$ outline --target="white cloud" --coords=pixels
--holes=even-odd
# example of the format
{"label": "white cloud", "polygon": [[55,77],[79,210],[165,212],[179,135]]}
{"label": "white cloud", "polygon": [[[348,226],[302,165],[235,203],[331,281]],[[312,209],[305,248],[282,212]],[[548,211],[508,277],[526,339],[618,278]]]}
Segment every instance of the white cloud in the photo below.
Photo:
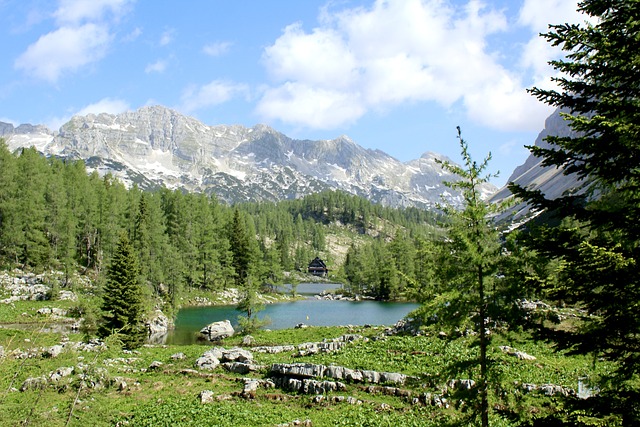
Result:
{"label": "white cloud", "polygon": [[148,64],[145,68],[145,73],[149,74],[150,73],[154,72],[161,73],[165,71],[168,65],[167,61],[165,60],[157,60],[156,62]]}
{"label": "white cloud", "polygon": [[175,30],[171,29],[164,31],[161,37],[159,43],[161,46],[165,46],[169,44],[173,41],[175,32]]}
{"label": "white cloud", "polygon": [[287,83],[279,87],[266,90],[257,108],[257,112],[260,116],[269,120],[277,119],[290,123],[302,124],[314,128],[335,128],[345,124],[354,122],[366,112],[365,107],[356,100],[351,93],[335,90],[309,86],[299,83]]}
{"label": "white cloud", "polygon": [[130,110],[130,106],[126,101],[119,99],[115,99],[108,97],[102,99],[95,103],[86,106],[77,112],[76,115],[98,114],[102,113],[113,114],[119,114],[126,111]]}
{"label": "white cloud", "polygon": [[79,27],[63,27],[42,36],[15,60],[15,67],[24,71],[38,78],[52,82],[56,82],[63,72],[76,70],[83,66],[102,59],[112,38],[108,30],[105,26],[93,24],[86,24]]}
{"label": "white cloud", "polygon": [[562,58],[564,53],[559,47],[554,47],[544,38],[538,34],[550,32],[549,25],[554,24],[577,23],[581,24],[592,19],[578,11],[578,0],[524,0],[518,15],[518,23],[530,31],[531,37],[527,43],[522,47],[519,65],[530,73],[532,85],[539,88],[556,89],[557,85],[551,81],[551,77],[559,75],[548,62],[552,60]]}
{"label": "white cloud", "polygon": [[263,58],[269,72],[276,80],[285,81],[298,81],[317,86],[334,88],[347,87],[353,84],[358,72],[356,59],[351,54],[340,33],[331,29],[316,29],[310,34],[305,34],[299,24],[293,24],[284,29],[284,34],[271,46],[266,48]]}
{"label": "white cloud", "polygon": [[143,32],[141,28],[137,27],[134,29],[128,34],[123,37],[123,41],[127,42],[131,42],[137,39]]}
{"label": "white cloud", "polygon": [[249,90],[247,85],[220,80],[215,80],[203,86],[190,86],[185,89],[181,97],[182,110],[189,112],[204,108],[221,104],[226,102],[238,96],[248,97]]}
{"label": "white cloud", "polygon": [[522,75],[501,65],[489,45],[489,37],[509,30],[505,12],[485,8],[480,0],[471,0],[457,7],[444,0],[376,0],[371,7],[350,9],[331,14],[324,8],[321,18],[321,26],[305,33],[300,23],[285,27],[282,35],[264,51],[263,61],[273,81],[272,87],[265,90],[256,110],[263,117],[312,128],[335,128],[354,121],[371,110],[383,110],[408,102],[435,102],[447,108],[460,101],[470,117],[479,123],[496,128],[512,130],[537,129],[549,111],[526,93]]}
{"label": "white cloud", "polygon": [[52,116],[54,117],[49,117],[44,120],[44,124],[51,130],[57,131],[58,130],[67,122],[70,120],[71,116]]}
{"label": "white cloud", "polygon": [[228,52],[232,44],[233,43],[227,42],[216,42],[203,46],[203,52],[210,56],[217,57],[223,55]]}
{"label": "white cloud", "polygon": [[94,103],[90,104],[71,114],[62,116],[55,116],[47,118],[44,123],[50,130],[57,130],[70,120],[72,116],[84,116],[90,114],[99,114],[103,113],[112,114],[119,114],[131,109],[128,103],[124,100],[107,97]]}
{"label": "white cloud", "polygon": [[53,14],[57,26],[54,30],[39,37],[37,41],[29,46],[14,62],[15,67],[35,77],[55,83],[65,71],[75,71],[84,66],[98,61],[104,57],[113,39],[110,26],[129,10],[132,0],[60,0],[58,7]]}
{"label": "white cloud", "polygon": [[58,9],[53,14],[60,26],[71,25],[77,25],[86,22],[93,22],[102,20],[107,13],[111,12],[117,20],[127,9],[132,0],[60,0]]}
{"label": "white cloud", "polygon": [[524,0],[522,7],[521,7],[518,19],[519,23],[527,26],[537,33],[548,31],[549,24],[558,24],[583,22],[586,17],[577,11],[578,0]]}

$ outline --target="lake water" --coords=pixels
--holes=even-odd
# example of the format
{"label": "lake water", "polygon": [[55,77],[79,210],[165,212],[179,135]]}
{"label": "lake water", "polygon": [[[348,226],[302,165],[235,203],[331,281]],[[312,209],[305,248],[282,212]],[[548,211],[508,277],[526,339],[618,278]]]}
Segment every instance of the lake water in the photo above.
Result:
{"label": "lake water", "polygon": [[[324,290],[334,290],[341,285],[329,284],[300,284],[297,288],[298,294],[307,295],[306,299],[290,302],[275,303],[266,305],[264,310],[258,313],[259,319],[268,316],[272,322],[266,327],[270,329],[282,329],[291,328],[300,323],[312,326],[361,325],[393,325],[420,305],[413,303],[403,303],[371,301],[342,301],[320,300],[312,296]],[[195,342],[200,329],[210,323],[223,320],[230,320],[235,327],[239,313],[234,306],[208,306],[204,307],[187,307],[179,310],[175,323],[175,329],[168,334],[166,344],[191,344]]]}

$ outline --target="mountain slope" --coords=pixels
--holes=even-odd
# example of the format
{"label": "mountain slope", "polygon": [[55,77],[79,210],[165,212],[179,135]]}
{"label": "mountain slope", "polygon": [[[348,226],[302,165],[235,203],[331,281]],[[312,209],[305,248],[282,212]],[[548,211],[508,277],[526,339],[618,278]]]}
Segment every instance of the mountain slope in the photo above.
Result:
{"label": "mountain slope", "polygon": [[[585,184],[577,179],[575,175],[565,175],[563,169],[552,166],[542,166],[542,159],[531,154],[522,165],[517,167],[507,181],[532,190],[539,190],[549,199],[554,199],[559,197],[569,190],[579,190]],[[544,139],[548,136],[571,136],[573,132],[566,121],[562,118],[560,110],[556,110],[545,120],[545,127],[539,134],[535,142],[535,146],[550,149],[550,145]],[[519,203],[508,211],[508,216],[516,218],[526,217],[531,213],[529,207],[524,203]],[[491,197],[489,201],[498,202],[513,196],[506,185]]]}
{"label": "mountain slope", "polygon": [[[88,169],[105,173],[110,172],[129,184],[135,182],[143,188],[159,186],[211,193],[228,202],[290,199],[329,189],[339,189],[385,205],[432,207],[444,197],[453,204],[459,204],[462,199],[444,186],[443,181],[456,179],[435,162],[441,157],[429,152],[417,160],[403,163],[379,150],[364,149],[345,136],[330,140],[316,141],[292,139],[265,125],[257,125],[251,128],[224,125],[210,126],[162,106],[151,106],[117,115],[101,114],[74,117],[55,134],[42,126],[22,125],[18,127],[1,123],[0,130],[12,150],[32,145],[45,154],[86,160]],[[485,194],[491,194],[496,188],[488,184]]]}

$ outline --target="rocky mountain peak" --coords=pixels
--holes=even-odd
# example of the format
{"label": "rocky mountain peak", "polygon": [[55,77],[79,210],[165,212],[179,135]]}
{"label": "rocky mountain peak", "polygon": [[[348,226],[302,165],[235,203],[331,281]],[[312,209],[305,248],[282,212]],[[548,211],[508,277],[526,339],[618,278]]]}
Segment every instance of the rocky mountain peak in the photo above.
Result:
{"label": "rocky mountain peak", "polygon": [[[208,125],[163,106],[146,106],[137,110],[116,115],[104,114],[76,116],[62,126],[58,134],[36,144],[43,153],[84,159],[89,168],[104,173],[111,172],[127,183],[137,182],[143,189],[162,185],[193,191],[213,192],[224,201],[267,200],[274,201],[302,196],[327,189],[340,189],[386,205],[432,207],[444,196],[454,203],[460,202],[442,182],[454,178],[433,161],[439,155],[427,152],[421,159],[403,163],[379,150],[365,149],[346,136],[318,141],[293,139],[264,124],[259,124],[249,128],[238,125]],[[32,146],[35,140],[24,138],[15,141],[15,145]],[[488,185],[487,192],[496,188]]]}

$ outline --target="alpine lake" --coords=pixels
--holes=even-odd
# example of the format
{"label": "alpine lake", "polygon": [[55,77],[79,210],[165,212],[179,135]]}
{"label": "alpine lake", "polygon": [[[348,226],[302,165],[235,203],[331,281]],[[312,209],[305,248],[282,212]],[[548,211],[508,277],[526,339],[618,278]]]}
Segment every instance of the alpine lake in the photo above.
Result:
{"label": "alpine lake", "polygon": [[[314,326],[363,325],[392,325],[418,307],[418,303],[400,302],[386,302],[369,300],[357,301],[317,299],[316,295],[326,292],[340,293],[341,284],[311,283],[302,283],[297,286],[296,292],[304,298],[293,301],[268,304],[256,315],[260,318],[269,317],[270,323],[264,328],[273,329],[283,329],[292,328],[299,324]],[[165,343],[175,345],[185,345],[198,343],[209,344],[205,341],[199,341],[199,332],[204,326],[217,321],[229,320],[235,328],[240,314],[235,305],[204,306],[188,307],[180,309],[175,320],[175,328],[169,331]]]}

